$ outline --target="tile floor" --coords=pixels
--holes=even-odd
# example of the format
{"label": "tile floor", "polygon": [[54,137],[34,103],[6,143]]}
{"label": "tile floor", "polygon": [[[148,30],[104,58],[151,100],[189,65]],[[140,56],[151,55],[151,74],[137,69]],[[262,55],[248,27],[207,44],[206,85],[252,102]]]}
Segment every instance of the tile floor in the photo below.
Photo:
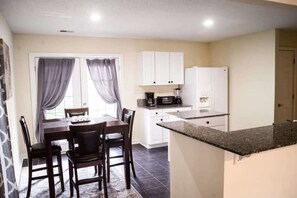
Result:
{"label": "tile floor", "polygon": [[[169,172],[168,151],[167,147],[163,147],[151,149],[147,149],[138,143],[133,146],[133,150],[134,164],[137,178],[133,178],[132,170],[131,173],[131,183],[134,188],[145,198],[170,198],[170,176]],[[111,155],[115,155],[122,151],[119,149],[111,149]],[[123,166],[111,167],[116,168],[123,173]],[[39,164],[44,163],[44,161],[37,161],[33,164]],[[28,161],[24,160],[23,166],[27,166],[27,162]],[[66,158],[66,156],[62,156]]]}

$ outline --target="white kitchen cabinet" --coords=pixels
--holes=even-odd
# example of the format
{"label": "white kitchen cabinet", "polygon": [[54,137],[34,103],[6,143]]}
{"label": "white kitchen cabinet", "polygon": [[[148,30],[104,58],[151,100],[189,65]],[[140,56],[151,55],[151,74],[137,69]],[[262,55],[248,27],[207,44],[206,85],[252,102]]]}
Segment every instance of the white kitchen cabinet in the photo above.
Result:
{"label": "white kitchen cabinet", "polygon": [[184,60],[182,52],[156,52],[149,51],[145,52],[141,52],[139,56],[139,64],[140,70],[139,68],[140,73],[139,78],[139,85],[169,85],[184,84]]}
{"label": "white kitchen cabinet", "polygon": [[139,84],[142,85],[152,85],[156,84],[155,75],[155,53],[151,51],[144,51],[146,52],[141,52],[139,56],[139,62],[140,68],[139,72],[140,72],[139,76],[140,76],[139,80]]}
{"label": "white kitchen cabinet", "polygon": [[214,117],[199,118],[191,119],[187,119],[186,121],[202,126],[209,127],[218,130],[222,131],[227,132],[228,128],[227,121],[228,121],[228,117],[226,116],[216,116]]}
{"label": "white kitchen cabinet", "polygon": [[171,112],[186,111],[191,110],[191,107],[179,107],[179,108],[157,109],[151,110],[147,109],[143,109],[142,112],[142,127],[140,139],[140,143],[147,148],[152,148],[164,146],[167,146],[169,135],[169,131],[166,129],[157,125],[157,123],[169,121],[171,121],[171,116],[167,113]]}
{"label": "white kitchen cabinet", "polygon": [[183,53],[179,52],[171,52],[169,53],[170,59],[170,80],[172,84],[184,84],[184,58]]}

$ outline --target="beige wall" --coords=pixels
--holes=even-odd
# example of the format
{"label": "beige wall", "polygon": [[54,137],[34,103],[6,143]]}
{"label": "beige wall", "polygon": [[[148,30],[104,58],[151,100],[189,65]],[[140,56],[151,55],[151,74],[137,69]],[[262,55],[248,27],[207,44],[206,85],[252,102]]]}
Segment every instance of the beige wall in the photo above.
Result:
{"label": "beige wall", "polygon": [[[140,87],[137,85],[138,77],[138,52],[145,50],[158,51],[179,51],[184,52],[185,67],[196,65],[209,65],[208,49],[208,45],[195,42],[183,42],[175,41],[153,40],[127,39],[112,39],[83,37],[61,36],[25,35],[16,34],[14,37],[15,48],[14,49],[15,56],[16,76],[16,84],[18,117],[24,115],[28,120],[29,129],[32,131],[33,127],[31,102],[30,85],[29,62],[29,53],[35,52],[60,53],[99,53],[97,54],[103,53],[107,54],[114,53],[123,55],[123,85],[124,89],[122,93],[122,98],[124,102],[123,106],[137,110],[136,100],[139,98],[144,98],[144,91],[153,91],[157,93],[157,95],[172,94],[174,86],[167,86],[155,87],[151,86],[145,87]],[[134,138],[135,140],[139,139],[139,130],[141,130],[141,126],[139,126],[139,117],[136,112],[136,117],[134,129]],[[22,151],[25,152],[24,146],[22,143]]]}
{"label": "beige wall", "polygon": [[216,42],[210,43],[210,64],[213,66],[225,65],[229,67],[229,113],[230,111],[229,129],[232,130],[254,127],[272,124],[274,120],[275,66],[275,30],[271,30],[263,32],[237,37]]}
{"label": "beige wall", "polygon": [[18,135],[17,130],[17,125],[15,109],[15,100],[16,96],[15,91],[15,85],[14,70],[15,72],[13,57],[13,37],[9,27],[4,17],[0,11],[0,36],[9,47],[10,51],[10,60],[12,75],[12,80],[13,96],[7,100],[7,107],[9,120],[12,149],[14,163],[16,179],[19,180],[21,167],[21,163],[19,147],[19,138],[21,138],[22,137]]}

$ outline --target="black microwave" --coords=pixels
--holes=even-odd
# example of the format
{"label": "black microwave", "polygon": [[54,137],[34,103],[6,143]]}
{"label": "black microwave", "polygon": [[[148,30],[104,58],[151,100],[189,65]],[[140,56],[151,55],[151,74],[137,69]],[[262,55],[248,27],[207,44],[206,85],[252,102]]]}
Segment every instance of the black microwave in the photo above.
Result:
{"label": "black microwave", "polygon": [[157,97],[157,105],[170,105],[175,104],[175,96],[164,96],[160,97]]}

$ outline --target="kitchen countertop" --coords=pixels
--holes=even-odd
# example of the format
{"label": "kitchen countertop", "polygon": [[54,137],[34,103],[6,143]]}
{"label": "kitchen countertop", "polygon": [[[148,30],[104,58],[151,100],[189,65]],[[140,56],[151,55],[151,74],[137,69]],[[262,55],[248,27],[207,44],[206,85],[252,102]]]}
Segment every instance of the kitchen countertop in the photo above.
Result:
{"label": "kitchen countertop", "polygon": [[230,115],[227,113],[219,112],[208,110],[193,110],[189,111],[185,111],[179,112],[167,113],[183,119],[195,119],[199,118],[212,117],[221,116]]}
{"label": "kitchen countertop", "polygon": [[158,123],[159,126],[166,128],[170,130],[217,147],[231,152],[243,156],[279,148],[292,145],[297,144],[297,122],[287,123],[278,124],[254,128],[239,130],[235,131],[225,132],[220,131],[210,128],[201,126],[185,121],[177,121],[173,122],[168,122]]}
{"label": "kitchen countertop", "polygon": [[179,104],[175,104],[171,105],[156,105],[152,107],[146,106],[140,106],[138,107],[145,108],[151,110],[162,109],[175,108],[190,107],[191,107],[191,105]]}

